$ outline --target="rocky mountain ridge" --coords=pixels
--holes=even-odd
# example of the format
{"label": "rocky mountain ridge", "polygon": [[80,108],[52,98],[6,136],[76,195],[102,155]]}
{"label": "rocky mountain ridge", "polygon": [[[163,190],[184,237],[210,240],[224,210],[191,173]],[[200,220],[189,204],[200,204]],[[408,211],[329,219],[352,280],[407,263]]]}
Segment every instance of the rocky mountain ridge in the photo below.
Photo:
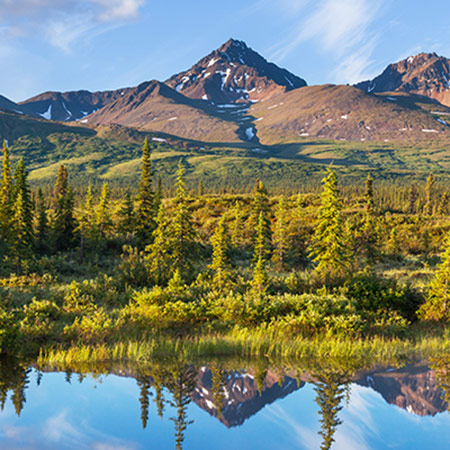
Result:
{"label": "rocky mountain ridge", "polygon": [[445,106],[450,106],[450,59],[440,56],[435,53],[419,53],[421,54],[409,57],[399,62],[388,65],[386,69],[378,76],[372,80],[369,80],[356,84],[357,87],[369,93],[400,91],[429,97],[436,100]]}

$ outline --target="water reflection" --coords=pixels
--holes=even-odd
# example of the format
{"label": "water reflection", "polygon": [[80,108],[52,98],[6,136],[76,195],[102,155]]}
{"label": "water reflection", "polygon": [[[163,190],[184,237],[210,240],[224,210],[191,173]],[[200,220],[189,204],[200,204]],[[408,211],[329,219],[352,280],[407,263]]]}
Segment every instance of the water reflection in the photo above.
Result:
{"label": "water reflection", "polygon": [[[346,420],[342,417],[352,397],[352,392],[362,388],[376,392],[397,411],[405,411],[416,417],[433,417],[449,409],[450,393],[450,361],[433,361],[431,370],[426,364],[410,365],[399,369],[384,368],[368,371],[351,371],[336,367],[325,367],[307,372],[296,366],[282,368],[274,367],[265,362],[258,362],[245,369],[238,363],[216,361],[206,365],[188,364],[184,361],[162,362],[133,367],[117,365],[110,367],[92,368],[88,376],[85,370],[78,373],[73,369],[57,376],[64,379],[65,388],[60,386],[52,392],[53,379],[45,386],[46,377],[56,377],[51,368],[30,368],[28,364],[18,360],[0,360],[0,403],[2,411],[12,407],[18,418],[27,407],[27,395],[30,403],[45,388],[47,401],[64,411],[75,385],[88,385],[98,390],[105,389],[109,397],[120,404],[119,393],[106,382],[112,377],[120,381],[134,379],[137,386],[134,402],[136,414],[140,416],[141,433],[124,424],[123,437],[136,436],[122,448],[146,448],[152,433],[157,433],[159,428],[166,430],[171,423],[171,436],[166,433],[157,447],[183,449],[187,434],[203,433],[208,442],[213,442],[208,448],[235,448],[214,443],[215,435],[208,435],[210,429],[218,429],[206,420],[208,416],[228,430],[248,434],[247,425],[271,406],[292,396],[302,403],[302,393],[309,392],[316,405],[309,403],[303,407],[314,414],[316,425],[308,424],[309,429],[315,429],[317,447],[327,450],[339,444],[338,431]],[[254,442],[254,448],[263,448],[267,430],[260,424]],[[25,419],[28,427],[35,427],[40,415],[35,413]],[[72,440],[69,444],[63,440],[53,447],[44,445],[48,448],[76,448]],[[92,391],[85,389],[83,405],[93,407],[89,402]],[[309,445],[291,440],[291,449]],[[111,436],[119,429],[106,428],[103,434]],[[284,425],[292,419],[278,411],[278,419],[284,417]],[[0,446],[8,437],[4,428],[0,438]],[[202,448],[192,440],[185,448]],[[131,414],[124,403],[123,416]],[[45,417],[46,409],[39,405],[39,412]],[[266,423],[276,423],[274,416],[266,419]],[[199,415],[196,406],[209,415]],[[159,417],[161,425],[154,421],[155,417]],[[289,448],[280,443],[280,447],[266,448]],[[407,437],[403,436],[399,448]],[[4,413],[0,418],[2,427]],[[278,410],[272,408],[271,415]],[[441,438],[448,439],[448,433]]]}

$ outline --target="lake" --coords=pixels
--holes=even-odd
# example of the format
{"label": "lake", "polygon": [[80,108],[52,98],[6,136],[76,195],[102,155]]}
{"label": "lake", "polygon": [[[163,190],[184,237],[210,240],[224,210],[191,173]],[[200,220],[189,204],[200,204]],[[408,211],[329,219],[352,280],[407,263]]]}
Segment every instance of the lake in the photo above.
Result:
{"label": "lake", "polygon": [[256,362],[247,367],[233,363],[187,364],[181,361],[156,363],[143,366],[114,365],[107,368],[94,368],[86,373],[56,372],[49,368],[40,370],[20,362],[1,361],[0,386],[2,410],[0,414],[0,447],[7,449],[83,449],[109,450],[130,449],[319,449],[450,449],[450,416],[446,399],[450,398],[448,365],[433,371],[426,363],[411,364],[403,367],[380,367],[370,371],[344,370],[337,367],[307,372],[298,363],[282,368]]}

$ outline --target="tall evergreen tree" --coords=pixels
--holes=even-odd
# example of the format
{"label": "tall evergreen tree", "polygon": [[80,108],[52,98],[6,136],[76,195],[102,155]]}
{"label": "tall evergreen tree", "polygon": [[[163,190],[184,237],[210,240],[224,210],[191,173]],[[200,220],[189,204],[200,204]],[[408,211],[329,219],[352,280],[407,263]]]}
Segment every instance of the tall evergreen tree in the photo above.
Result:
{"label": "tall evergreen tree", "polygon": [[36,248],[39,253],[44,253],[49,250],[49,226],[47,212],[47,206],[43,194],[41,187],[38,191],[37,206],[37,214],[36,235],[35,240],[36,244]]}
{"label": "tall evergreen tree", "polygon": [[68,184],[68,173],[64,165],[60,165],[55,185],[54,192],[55,215],[53,225],[53,230],[55,237],[56,250],[62,250],[71,246],[74,240],[75,222],[73,214],[74,206],[73,192]]}
{"label": "tall evergreen tree", "polygon": [[370,215],[371,215],[373,214],[374,202],[373,177],[372,179],[370,173],[367,177],[366,182],[366,191],[365,195],[366,207],[366,213]]}
{"label": "tall evergreen tree", "polygon": [[271,232],[270,210],[270,206],[268,193],[263,183],[259,180],[257,180],[254,192],[253,200],[252,213],[250,219],[250,226],[253,231],[258,225],[259,220],[261,215],[263,220],[263,230],[265,242],[269,243],[266,248],[268,252],[270,252]]}
{"label": "tall evergreen tree", "polygon": [[293,213],[292,219],[289,224],[289,253],[292,257],[297,263],[304,262],[306,254],[306,247],[304,225],[304,203],[302,195],[298,194],[296,199],[295,206]]}
{"label": "tall evergreen tree", "polygon": [[129,190],[127,190],[125,194],[125,198],[124,203],[118,213],[119,218],[118,227],[119,231],[125,234],[133,234],[135,227],[135,219],[134,202],[132,198]]}
{"label": "tall evergreen tree", "polygon": [[234,210],[234,220],[231,239],[233,247],[238,248],[243,244],[243,236],[244,228],[242,208],[238,201],[236,202]]}
{"label": "tall evergreen tree", "polygon": [[344,231],[343,222],[341,215],[341,204],[337,181],[335,173],[330,169],[328,169],[328,174],[323,180],[323,191],[321,195],[321,205],[319,209],[319,220],[315,232],[313,245],[310,255],[317,264],[316,269],[318,273],[327,277],[337,275],[344,275],[349,271],[351,264],[351,257],[347,237]]}
{"label": "tall evergreen tree", "polygon": [[373,179],[369,174],[366,181],[366,191],[365,198],[366,202],[365,209],[365,213],[362,222],[360,236],[359,235],[360,240],[361,252],[365,259],[365,263],[371,265],[376,261],[379,251],[378,247],[377,224],[376,216],[374,210],[374,200]]}
{"label": "tall evergreen tree", "polygon": [[169,234],[169,223],[164,205],[161,202],[156,222],[156,228],[153,234],[153,243],[145,249],[149,252],[147,259],[149,266],[150,274],[155,284],[160,285],[165,284],[169,279],[172,273],[173,269],[171,262]]}
{"label": "tall evergreen tree", "polygon": [[267,271],[267,260],[268,254],[266,249],[267,245],[263,211],[260,215],[256,231],[256,238],[253,257],[254,265],[253,279],[251,283],[253,291],[259,298],[266,293],[269,283]]}
{"label": "tall evergreen tree", "polygon": [[15,185],[14,188],[14,199],[12,225],[11,229],[13,237],[12,243],[14,255],[16,259],[18,270],[20,270],[21,262],[32,255],[33,237],[33,207],[30,196],[30,191],[28,185],[27,178],[28,174],[22,159],[18,163],[14,176]]}
{"label": "tall evergreen tree", "polygon": [[214,286],[220,289],[226,287],[229,281],[230,277],[231,261],[229,253],[230,251],[230,241],[228,233],[228,228],[225,219],[225,215],[223,215],[219,221],[214,234],[211,240],[213,250],[211,268],[214,272],[213,281]]}
{"label": "tall evergreen tree", "polygon": [[427,179],[426,188],[426,200],[425,204],[424,209],[425,214],[431,216],[433,212],[433,203],[434,189],[435,179],[433,173],[430,173]]}
{"label": "tall evergreen tree", "polygon": [[3,152],[2,173],[0,199],[0,228],[1,234],[5,239],[8,236],[10,223],[12,217],[13,195],[13,185],[11,171],[11,167],[9,150],[5,140],[3,143]]}
{"label": "tall evergreen tree", "polygon": [[104,237],[109,230],[111,229],[112,225],[112,220],[110,215],[109,206],[109,188],[107,183],[103,183],[102,190],[99,203],[96,212],[96,226],[101,236]]}
{"label": "tall evergreen tree", "polygon": [[419,196],[417,187],[414,183],[410,188],[409,190],[408,209],[409,214],[415,214],[416,212],[416,208],[418,197]]}
{"label": "tall evergreen tree", "polygon": [[184,173],[184,169],[180,161],[177,180],[177,189],[174,201],[174,213],[171,221],[170,230],[170,244],[172,259],[175,268],[179,269],[181,273],[185,274],[191,270],[193,262],[196,256],[195,232],[188,204],[188,196],[185,183]]}
{"label": "tall evergreen tree", "polygon": [[287,215],[285,199],[283,195],[280,199],[277,210],[276,215],[275,229],[273,235],[273,247],[274,249],[272,259],[275,264],[276,264],[280,270],[284,265],[288,249]]}
{"label": "tall evergreen tree", "polygon": [[163,198],[164,194],[163,193],[162,180],[161,175],[158,175],[156,192],[155,193],[154,207],[155,215],[158,213],[160,204],[162,203]]}
{"label": "tall evergreen tree", "polygon": [[18,192],[15,201],[13,208],[13,212],[12,227],[13,233],[12,248],[18,271],[20,271],[22,266],[22,262],[32,256],[32,230],[29,229],[28,222],[29,216],[28,209],[26,205],[26,201],[23,196],[22,192]]}
{"label": "tall evergreen tree", "polygon": [[447,191],[445,191],[441,196],[437,212],[440,215],[447,215],[448,213],[448,209],[450,197]]}
{"label": "tall evergreen tree", "polygon": [[426,320],[430,320],[450,322],[450,233],[447,238],[446,247],[441,257],[441,262],[432,281],[430,282],[427,299],[423,306],[421,308],[419,313],[420,317]]}
{"label": "tall evergreen tree", "polygon": [[154,218],[155,216],[155,196],[153,190],[153,174],[151,164],[151,153],[148,142],[146,137],[142,152],[141,178],[139,183],[138,204],[136,219],[136,231],[139,238],[143,243],[149,243],[151,240],[153,232],[155,228]]}

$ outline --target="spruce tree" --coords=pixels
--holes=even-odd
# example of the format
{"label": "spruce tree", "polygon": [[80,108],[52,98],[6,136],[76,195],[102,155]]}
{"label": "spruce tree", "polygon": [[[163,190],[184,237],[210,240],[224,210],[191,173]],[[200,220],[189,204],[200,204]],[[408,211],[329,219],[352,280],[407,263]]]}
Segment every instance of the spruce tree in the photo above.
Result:
{"label": "spruce tree", "polygon": [[3,143],[3,151],[2,174],[0,198],[0,228],[1,234],[5,239],[9,234],[9,227],[12,216],[13,194],[13,185],[11,171],[11,167],[9,150],[5,140]]}
{"label": "spruce tree", "polygon": [[425,214],[431,216],[433,212],[433,203],[434,187],[435,181],[433,173],[430,173],[430,174],[427,179],[426,188],[426,202],[424,208],[424,210]]}
{"label": "spruce tree", "polygon": [[32,231],[29,227],[29,211],[27,205],[27,201],[23,198],[23,194],[20,190],[16,196],[15,202],[13,208],[12,229],[13,233],[12,248],[18,271],[19,272],[22,266],[22,262],[32,256]]}
{"label": "spruce tree", "polygon": [[13,243],[13,250],[17,261],[18,269],[20,266],[20,261],[26,259],[31,256],[33,241],[33,207],[30,196],[30,191],[27,180],[28,174],[22,159],[18,163],[14,176],[14,199],[12,225]]}
{"label": "spruce tree", "polygon": [[225,288],[229,281],[230,277],[231,261],[229,253],[230,251],[230,241],[228,233],[228,228],[225,219],[225,215],[223,215],[219,221],[214,234],[211,240],[213,250],[212,261],[210,268],[214,273],[213,280],[214,287],[221,289]]}
{"label": "spruce tree", "polygon": [[163,199],[163,195],[162,179],[160,175],[158,175],[157,186],[157,188],[155,194],[154,206],[155,216],[158,213],[160,205]]}
{"label": "spruce tree", "polygon": [[100,200],[96,212],[96,226],[101,236],[104,237],[112,226],[112,222],[109,209],[109,188],[107,183],[103,183],[102,190]]}
{"label": "spruce tree", "polygon": [[36,211],[37,215],[36,236],[35,240],[36,244],[36,248],[39,253],[45,253],[49,248],[49,225],[48,220],[46,203],[43,194],[41,187],[38,191],[37,205],[37,209]]}
{"label": "spruce tree", "polygon": [[152,280],[155,284],[160,285],[167,283],[170,277],[172,268],[171,264],[170,245],[168,229],[169,228],[167,215],[163,204],[161,202],[156,222],[156,228],[153,234],[153,242],[146,249],[149,253],[146,259],[149,265],[149,269]]}
{"label": "spruce tree", "polygon": [[446,247],[441,257],[441,264],[439,265],[435,275],[429,286],[427,299],[425,303],[421,308],[419,313],[420,319],[450,322],[450,234],[447,238]]}
{"label": "spruce tree", "polygon": [[268,252],[270,252],[271,232],[270,209],[269,198],[268,193],[262,182],[258,180],[255,187],[253,203],[252,210],[252,214],[250,218],[250,225],[252,230],[255,230],[258,225],[259,220],[261,215],[263,220],[263,227],[264,239],[268,244],[266,248]]}
{"label": "spruce tree", "polygon": [[318,224],[316,225],[312,249],[310,255],[317,264],[316,271],[320,274],[326,277],[337,275],[340,276],[345,275],[349,271],[351,264],[351,257],[347,237],[345,233],[341,213],[341,204],[337,181],[335,173],[330,169],[328,169],[328,174],[323,180],[323,191],[321,195],[321,205],[319,209],[319,216]]}
{"label": "spruce tree", "polygon": [[447,215],[448,213],[449,199],[450,199],[449,195],[447,191],[445,191],[441,196],[437,212],[440,215]]}
{"label": "spruce tree", "polygon": [[125,234],[133,234],[135,227],[135,219],[134,202],[132,198],[129,190],[127,190],[125,196],[124,204],[121,208],[118,213],[119,218],[118,227],[119,231]]}
{"label": "spruce tree", "polygon": [[261,211],[256,231],[256,236],[253,259],[254,263],[254,268],[253,279],[251,283],[253,292],[259,297],[260,297],[266,293],[269,283],[267,271],[267,260],[268,254],[266,249],[267,247],[267,237],[265,231],[264,216]]}
{"label": "spruce tree", "polygon": [[73,215],[74,205],[73,193],[68,184],[68,173],[64,165],[60,165],[54,190],[54,215],[53,229],[56,248],[58,250],[62,250],[68,248],[73,244],[75,227],[75,223]]}
{"label": "spruce tree", "polygon": [[279,269],[282,269],[287,255],[288,247],[287,215],[286,206],[285,200],[283,196],[280,199],[277,210],[276,215],[275,229],[273,235],[273,247],[274,249],[272,258],[273,262],[277,265]]}
{"label": "spruce tree", "polygon": [[238,248],[243,244],[243,233],[244,229],[243,218],[242,208],[238,201],[235,204],[234,212],[235,216],[233,226],[231,239],[233,247]]}
{"label": "spruce tree", "polygon": [[298,263],[303,262],[305,259],[306,248],[304,226],[303,224],[304,220],[304,204],[302,196],[299,193],[296,198],[295,207],[289,226],[289,252],[293,259]]}
{"label": "spruce tree", "polygon": [[151,153],[148,142],[146,137],[142,152],[141,178],[139,183],[138,204],[136,219],[136,229],[137,235],[142,242],[148,244],[151,240],[153,232],[155,228],[154,218],[155,214],[155,196],[153,190],[153,174],[151,166]]}
{"label": "spruce tree", "polygon": [[175,269],[179,269],[184,276],[192,269],[192,264],[196,256],[195,232],[188,204],[188,196],[185,183],[184,173],[184,169],[180,162],[178,171],[176,195],[174,201],[174,211],[170,227],[170,246],[173,264]]}
{"label": "spruce tree", "polygon": [[373,179],[370,174],[367,176],[366,183],[366,191],[365,195],[366,207],[366,212],[369,216],[373,214],[374,202],[373,180]]}
{"label": "spruce tree", "polygon": [[376,260],[378,256],[378,247],[377,224],[376,216],[374,212],[374,202],[373,179],[369,174],[366,181],[366,191],[365,198],[366,202],[365,209],[365,213],[362,221],[360,237],[361,251],[366,260],[366,264],[372,265]]}
{"label": "spruce tree", "polygon": [[413,184],[410,188],[409,193],[408,206],[408,210],[409,214],[415,214],[416,212],[416,206],[418,198],[418,191],[417,186]]}

